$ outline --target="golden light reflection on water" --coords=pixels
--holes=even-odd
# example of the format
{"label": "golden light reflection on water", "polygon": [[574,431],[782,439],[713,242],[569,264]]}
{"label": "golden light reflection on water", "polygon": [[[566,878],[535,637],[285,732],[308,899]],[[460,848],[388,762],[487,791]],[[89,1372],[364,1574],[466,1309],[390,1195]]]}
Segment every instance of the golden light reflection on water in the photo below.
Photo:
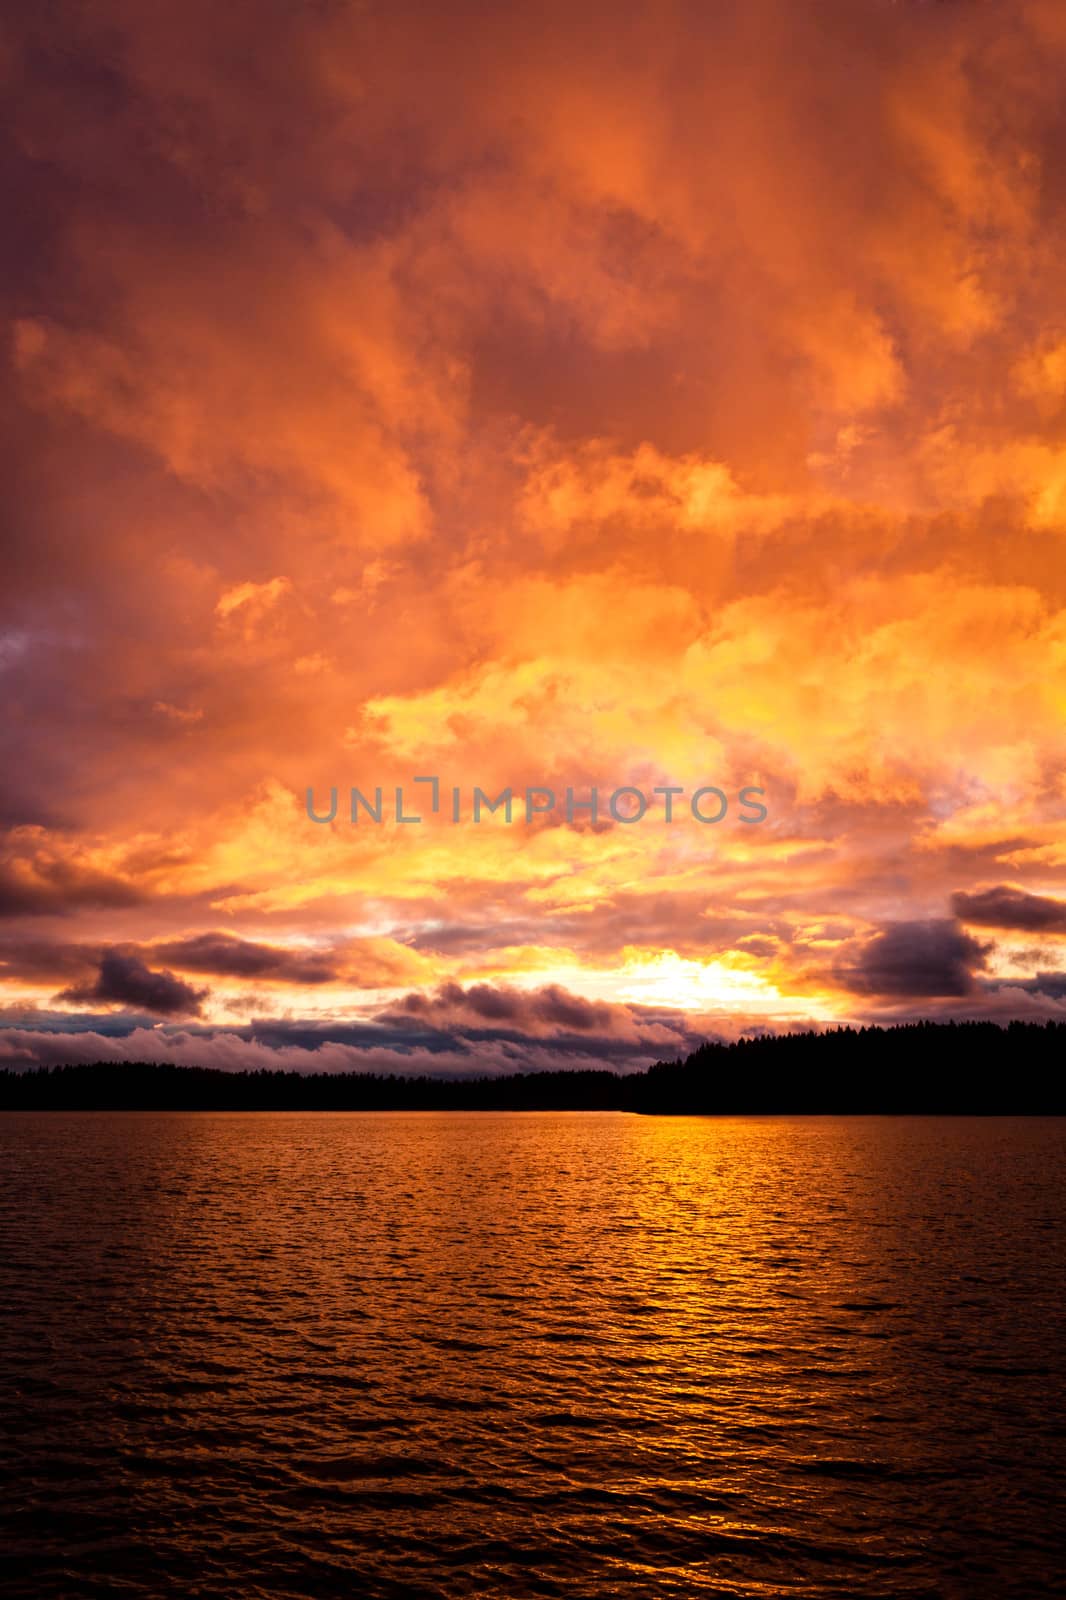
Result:
{"label": "golden light reflection on water", "polygon": [[[1047,1595],[1048,1539],[1022,1504],[1049,1494],[1062,1398],[1063,1265],[1022,1242],[1063,1221],[1064,1131],[1038,1122],[901,1119],[645,1119],[613,1113],[9,1116],[0,1124],[2,1245],[10,1320],[1,1354],[14,1383],[19,1475],[8,1506],[35,1596],[69,1595],[72,1569],[87,1586],[126,1571],[144,1594],[210,1581],[226,1595],[429,1594],[837,1595]],[[43,1503],[72,1551],[59,1563],[33,1517]]]}

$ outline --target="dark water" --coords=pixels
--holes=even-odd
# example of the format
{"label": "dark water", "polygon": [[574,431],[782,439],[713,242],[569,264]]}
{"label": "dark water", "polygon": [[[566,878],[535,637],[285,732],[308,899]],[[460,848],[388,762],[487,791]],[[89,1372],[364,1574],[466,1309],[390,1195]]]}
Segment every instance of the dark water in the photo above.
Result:
{"label": "dark water", "polygon": [[424,1114],[15,1114],[0,1118],[0,1286],[4,1448],[0,1506],[4,1593],[11,1596],[575,1596],[1034,1597],[1066,1594],[1062,1476],[1066,1468],[1066,1125],[1022,1120],[882,1119],[654,1120],[615,1114]]}

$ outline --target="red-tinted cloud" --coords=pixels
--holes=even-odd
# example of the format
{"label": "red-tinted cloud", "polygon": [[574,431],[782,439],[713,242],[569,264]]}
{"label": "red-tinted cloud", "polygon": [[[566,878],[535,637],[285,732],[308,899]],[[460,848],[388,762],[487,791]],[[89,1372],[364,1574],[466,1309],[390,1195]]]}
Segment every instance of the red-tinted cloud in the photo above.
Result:
{"label": "red-tinted cloud", "polygon": [[[651,1005],[726,1031],[902,1013],[1025,1015],[1054,1007],[1066,847],[1066,331],[1060,309],[1066,218],[1065,29],[1055,0],[1002,5],[763,0],[744,6],[459,6],[61,3],[13,15],[0,62],[12,135],[0,280],[5,336],[1,463],[13,508],[0,601],[0,915],[6,920],[0,1002],[30,1014],[88,1006],[198,1016],[219,1035],[266,1015],[309,1029],[501,1027],[537,1052],[570,1011],[572,1036],[619,1039],[629,1007]],[[760,786],[768,822],[502,825],[440,815],[415,826],[309,822],[305,790],[394,788],[428,772],[462,787]]]}

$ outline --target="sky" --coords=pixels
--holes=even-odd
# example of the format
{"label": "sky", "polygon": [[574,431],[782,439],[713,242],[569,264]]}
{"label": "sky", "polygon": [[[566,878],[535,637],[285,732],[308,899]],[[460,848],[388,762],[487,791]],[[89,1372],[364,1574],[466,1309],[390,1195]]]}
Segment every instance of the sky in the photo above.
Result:
{"label": "sky", "polygon": [[[1058,0],[678,0],[501,4],[296,0],[59,0],[7,10],[0,57],[10,136],[4,151],[2,469],[7,491],[0,612],[0,1066],[106,1059],[315,1069],[461,1073],[592,1065],[632,1071],[714,1036],[926,1018],[1066,1019],[1066,100],[1066,11]],[[490,796],[548,786],[559,804],[539,816],[470,815],[474,785]],[[605,801],[624,785],[650,798],[640,821],[614,820]],[[348,819],[351,787],[385,795],[382,821]],[[727,815],[701,823],[688,801],[699,787],[721,789]],[[744,820],[742,788],[760,789],[765,820]],[[683,790],[671,823],[653,789]]]}

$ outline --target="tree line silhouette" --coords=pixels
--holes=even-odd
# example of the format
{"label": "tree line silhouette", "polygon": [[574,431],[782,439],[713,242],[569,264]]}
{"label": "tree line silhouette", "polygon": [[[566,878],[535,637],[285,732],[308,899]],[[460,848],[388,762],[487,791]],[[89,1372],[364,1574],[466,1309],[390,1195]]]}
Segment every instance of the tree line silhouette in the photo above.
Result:
{"label": "tree line silhouette", "polygon": [[0,1070],[0,1110],[333,1110],[614,1110],[653,1114],[1065,1114],[1066,1108],[1063,1069],[1066,1023],[1015,1023],[1003,1027],[989,1022],[924,1022],[743,1038],[733,1043],[707,1042],[683,1059],[658,1062],[645,1071],[626,1074],[594,1069],[531,1072],[500,1076],[443,1077],[269,1070],[226,1070],[155,1063],[100,1063]]}

